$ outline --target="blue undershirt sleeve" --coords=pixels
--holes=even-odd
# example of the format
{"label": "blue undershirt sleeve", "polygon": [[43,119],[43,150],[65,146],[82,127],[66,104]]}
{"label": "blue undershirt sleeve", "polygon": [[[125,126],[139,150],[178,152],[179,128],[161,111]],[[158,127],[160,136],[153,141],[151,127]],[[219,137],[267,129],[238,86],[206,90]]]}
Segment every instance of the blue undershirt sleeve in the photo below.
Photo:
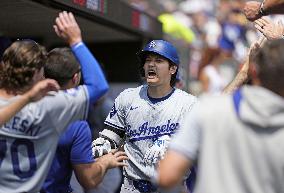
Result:
{"label": "blue undershirt sleeve", "polygon": [[109,86],[106,79],[100,66],[95,58],[83,42],[81,42],[72,46],[71,48],[75,56],[81,65],[84,84],[87,88],[89,96],[90,102],[93,103],[102,96],[106,93],[109,88]]}
{"label": "blue undershirt sleeve", "polygon": [[74,130],[72,146],[70,155],[70,159],[73,165],[74,164],[83,164],[95,162],[94,161],[92,154],[92,147],[91,149],[92,139],[91,132],[88,123],[85,121],[81,121],[79,122],[75,122],[73,126],[75,128]]}

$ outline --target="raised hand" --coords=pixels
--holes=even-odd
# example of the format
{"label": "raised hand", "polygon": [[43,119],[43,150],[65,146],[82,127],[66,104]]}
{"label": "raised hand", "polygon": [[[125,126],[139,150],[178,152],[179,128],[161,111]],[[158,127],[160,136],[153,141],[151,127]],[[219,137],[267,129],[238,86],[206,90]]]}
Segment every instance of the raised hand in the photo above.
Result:
{"label": "raised hand", "polygon": [[243,11],[247,19],[251,21],[254,21],[260,18],[261,16],[261,15],[259,11],[261,4],[260,2],[254,1],[249,1],[248,3],[247,1],[244,7]]}
{"label": "raised hand", "polygon": [[71,46],[82,41],[81,31],[75,19],[73,14],[71,12],[67,13],[68,12],[64,11],[58,14],[60,15],[55,19],[55,25],[53,26],[56,33],[59,37],[63,39]]}
{"label": "raised hand", "polygon": [[280,21],[277,22],[279,23],[274,23],[270,20],[266,18],[261,18],[255,21],[255,25],[256,29],[262,33],[268,40],[273,40],[282,38],[284,34],[284,26],[282,22]]}
{"label": "raised hand", "polygon": [[249,77],[249,73],[251,68],[251,65],[256,55],[266,40],[266,39],[263,35],[258,41],[252,44],[251,45],[248,51],[248,53],[245,61],[241,69],[233,80],[229,85],[227,85],[223,91],[223,93],[227,94],[231,94],[247,81]]}
{"label": "raised hand", "polygon": [[256,55],[259,51],[260,49],[267,40],[266,37],[262,36],[261,36],[258,41],[254,43],[250,46],[248,54],[249,59],[249,63],[250,62],[254,59]]}

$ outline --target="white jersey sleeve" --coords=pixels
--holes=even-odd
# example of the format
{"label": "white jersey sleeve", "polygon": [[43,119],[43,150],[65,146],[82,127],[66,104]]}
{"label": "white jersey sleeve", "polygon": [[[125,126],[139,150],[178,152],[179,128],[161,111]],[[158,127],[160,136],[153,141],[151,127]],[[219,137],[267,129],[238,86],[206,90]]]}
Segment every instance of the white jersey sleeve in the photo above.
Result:
{"label": "white jersey sleeve", "polygon": [[106,119],[104,123],[107,125],[117,129],[125,131],[126,123],[126,112],[128,104],[130,104],[131,98],[131,94],[129,94],[135,90],[133,89],[126,89],[118,95],[119,96],[115,99],[114,104]]}
{"label": "white jersey sleeve", "polygon": [[87,91],[85,86],[80,86],[75,88],[66,90],[64,91],[60,91],[56,94],[52,96],[45,97],[43,100],[39,101],[39,109],[42,109],[44,113],[43,112],[42,116],[48,116],[51,123],[57,130],[60,134],[71,122],[78,120],[82,120],[86,119],[89,107],[89,101]]}

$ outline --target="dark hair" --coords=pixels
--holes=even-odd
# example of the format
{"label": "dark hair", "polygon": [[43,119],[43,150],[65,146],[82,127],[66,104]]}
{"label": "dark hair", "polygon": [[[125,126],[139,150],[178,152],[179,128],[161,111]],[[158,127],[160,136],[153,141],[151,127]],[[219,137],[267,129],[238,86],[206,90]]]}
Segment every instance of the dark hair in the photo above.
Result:
{"label": "dark hair", "polygon": [[80,70],[80,65],[73,54],[70,48],[55,48],[49,52],[44,70],[45,76],[47,78],[55,79],[58,83],[61,86],[65,86],[69,80],[73,78],[74,74],[79,72]]}
{"label": "dark hair", "polygon": [[0,88],[10,92],[15,92],[20,91],[24,88],[33,84],[32,80],[36,71],[40,70],[44,66],[46,58],[46,51],[44,47],[38,44],[32,40],[21,40],[15,42],[9,47],[6,49],[3,55],[2,61],[0,64]]}
{"label": "dark hair", "polygon": [[[174,87],[178,80],[177,79],[178,67],[176,71],[171,77],[170,83],[171,87]],[[169,65],[170,63],[169,68],[172,66],[178,66],[176,64],[170,61],[169,60]]]}
{"label": "dark hair", "polygon": [[284,48],[284,40],[282,39],[278,39],[280,40],[267,41],[257,54],[256,57],[256,70],[259,78],[261,82],[262,86],[278,94],[283,93],[284,71],[284,56],[283,52]]}
{"label": "dark hair", "polygon": [[176,77],[178,72],[178,65],[177,65],[170,60],[165,57],[153,52],[145,52],[139,59],[140,64],[139,66],[139,70],[141,77],[145,77],[145,72],[143,67],[145,63],[146,58],[149,54],[153,54],[158,55],[163,58],[169,62],[169,69],[173,66],[177,66],[177,69],[175,73],[171,76],[170,85],[172,87],[174,87],[177,81]]}

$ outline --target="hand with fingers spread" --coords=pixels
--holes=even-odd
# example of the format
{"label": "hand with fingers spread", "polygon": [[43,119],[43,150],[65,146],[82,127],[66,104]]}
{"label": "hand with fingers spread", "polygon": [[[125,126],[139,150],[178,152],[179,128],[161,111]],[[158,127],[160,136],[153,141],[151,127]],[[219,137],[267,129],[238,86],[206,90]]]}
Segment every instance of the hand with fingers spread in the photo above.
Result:
{"label": "hand with fingers spread", "polygon": [[120,167],[127,166],[127,164],[122,161],[127,160],[128,160],[128,158],[125,152],[121,151],[114,150],[109,153],[98,158],[97,160],[98,162],[107,163],[108,169],[114,168],[116,167]]}
{"label": "hand with fingers spread", "polygon": [[39,82],[31,89],[22,96],[27,96],[30,101],[35,102],[39,100],[48,94],[48,92],[53,91],[57,91],[61,88],[60,87],[56,81],[52,79],[46,79]]}
{"label": "hand with fingers spread", "polygon": [[70,46],[71,46],[82,41],[81,31],[76,21],[74,15],[70,12],[68,13],[65,11],[62,12],[58,14],[60,15],[56,18],[55,22],[54,29],[57,35],[67,41]]}
{"label": "hand with fingers spread", "polygon": [[282,38],[284,34],[284,26],[282,22],[280,21],[279,20],[277,24],[272,22],[272,21],[266,18],[261,18],[255,21],[255,25],[256,29],[262,33],[268,40],[273,40]]}

